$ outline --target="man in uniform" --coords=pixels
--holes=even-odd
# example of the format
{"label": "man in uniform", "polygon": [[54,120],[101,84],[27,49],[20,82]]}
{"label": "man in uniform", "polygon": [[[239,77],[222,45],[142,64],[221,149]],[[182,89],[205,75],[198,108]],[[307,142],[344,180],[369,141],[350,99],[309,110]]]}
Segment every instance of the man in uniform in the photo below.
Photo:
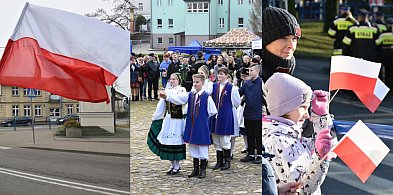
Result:
{"label": "man in uniform", "polygon": [[360,23],[349,28],[343,40],[344,46],[343,51],[343,55],[352,56],[352,57],[361,58],[365,60],[376,62],[377,60],[377,48],[376,41],[379,35],[377,28],[371,25],[368,20],[368,16],[369,12],[364,9],[359,9],[358,14],[358,22]]}
{"label": "man in uniform", "polygon": [[346,33],[351,26],[356,25],[357,21],[355,20],[350,12],[350,7],[347,5],[342,5],[340,8],[340,15],[338,16],[331,22],[330,27],[328,31],[328,35],[332,38],[335,38],[334,46],[333,55],[342,55],[343,53],[343,45],[342,41]]}
{"label": "man in uniform", "polygon": [[385,33],[383,32],[387,31],[387,25],[385,23],[384,18],[384,14],[380,11],[376,13],[376,18],[374,22],[374,27],[375,25],[378,29],[379,33]]}
{"label": "man in uniform", "polygon": [[387,31],[381,34],[380,35],[376,42],[379,48],[379,53],[378,51],[379,57],[380,62],[381,60],[382,65],[385,69],[385,83],[389,88],[393,88],[393,31],[392,27],[393,23],[393,18],[387,18],[386,21],[387,27]]}

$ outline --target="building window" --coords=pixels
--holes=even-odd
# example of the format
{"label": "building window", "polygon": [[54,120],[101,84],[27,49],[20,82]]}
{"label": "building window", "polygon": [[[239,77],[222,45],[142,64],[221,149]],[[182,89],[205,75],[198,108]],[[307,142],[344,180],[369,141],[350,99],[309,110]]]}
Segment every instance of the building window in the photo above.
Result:
{"label": "building window", "polygon": [[238,4],[241,5],[243,4],[243,0],[238,0]]}
{"label": "building window", "polygon": [[218,5],[222,5],[223,4],[223,0],[218,0]]}
{"label": "building window", "polygon": [[12,108],[12,116],[19,116],[19,106],[17,105],[13,105]]}
{"label": "building window", "polygon": [[157,28],[162,28],[162,19],[157,19]]}
{"label": "building window", "polygon": [[41,105],[35,105],[35,114],[34,112],[35,116],[42,116]]}
{"label": "building window", "polygon": [[143,11],[143,3],[138,3],[138,10]]}
{"label": "building window", "polygon": [[224,28],[224,18],[219,18],[219,28]]}
{"label": "building window", "polygon": [[173,38],[171,36],[169,39],[169,44],[173,44]]}
{"label": "building window", "polygon": [[158,37],[157,40],[157,42],[158,44],[162,44],[162,37]]}
{"label": "building window", "polygon": [[31,116],[31,109],[30,105],[24,105],[24,116]]}
{"label": "building window", "polygon": [[23,91],[23,95],[26,96],[41,96],[41,90],[35,89],[24,88]]}
{"label": "building window", "polygon": [[55,116],[56,117],[60,116],[60,109],[58,108],[51,108],[50,111],[50,116]]}
{"label": "building window", "polygon": [[69,105],[67,105],[67,114],[73,114],[73,105],[71,104]]}
{"label": "building window", "polygon": [[172,0],[168,0],[168,6],[171,7],[172,5]]}
{"label": "building window", "polygon": [[244,27],[243,18],[238,18],[238,27]]}
{"label": "building window", "polygon": [[253,4],[254,2],[254,0],[249,0],[249,4]]}
{"label": "building window", "polygon": [[157,6],[160,7],[161,7],[162,4],[162,0],[157,0]]}
{"label": "building window", "polygon": [[77,113],[79,113],[79,105],[78,103],[76,107],[77,109]]}
{"label": "building window", "polygon": [[168,19],[168,28],[173,28],[173,19]]}
{"label": "building window", "polygon": [[19,87],[12,87],[12,96],[19,96]]}
{"label": "building window", "polygon": [[207,13],[209,9],[209,3],[205,3],[199,2],[201,3],[188,3],[187,6],[187,12],[192,13],[194,13],[199,12],[199,13],[203,12]]}

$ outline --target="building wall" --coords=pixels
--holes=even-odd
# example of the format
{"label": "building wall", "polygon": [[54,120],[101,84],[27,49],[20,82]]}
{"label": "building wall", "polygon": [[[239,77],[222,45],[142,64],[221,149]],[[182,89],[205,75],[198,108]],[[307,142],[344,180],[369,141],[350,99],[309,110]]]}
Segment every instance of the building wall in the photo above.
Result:
{"label": "building wall", "polygon": [[[151,36],[153,48],[162,48],[160,49],[167,48],[169,46],[175,46],[175,35],[173,34],[152,34]],[[163,41],[163,43],[162,44],[158,44],[158,38],[161,37]],[[172,37],[174,41],[173,44],[169,44],[169,38]]]}
{"label": "building wall", "polygon": [[238,18],[243,18],[244,28],[250,29],[249,20],[249,11],[248,12],[244,12],[244,10],[251,10],[253,8],[253,4],[249,4],[249,0],[243,0],[243,4],[239,5],[238,2],[239,1],[233,1],[232,5],[231,3],[230,17],[231,19],[230,28],[238,28]]}
{"label": "building wall", "polygon": [[[147,20],[151,18],[151,8],[150,4],[151,0],[133,0],[132,2],[136,7],[135,13],[138,15],[139,14],[143,15]],[[139,7],[139,3],[142,3],[143,6],[143,10],[140,10]]]}
{"label": "building wall", "polygon": [[[13,111],[12,106],[19,106],[19,116],[26,116],[24,112],[24,106],[31,106],[30,98],[23,93],[23,88],[19,88],[19,96],[12,96],[12,86],[0,86],[1,90],[0,99],[0,119],[9,118],[13,117]],[[41,95],[33,98],[32,101],[32,106],[30,110],[30,114],[34,115],[37,120],[44,120],[51,115],[50,109],[57,108],[60,110],[61,105],[60,104],[60,99],[55,96],[51,96],[50,92],[41,91]],[[64,117],[68,112],[67,105],[72,105],[72,112],[75,114],[79,110],[77,110],[79,103],[78,101],[72,100],[66,98],[62,98],[62,108],[61,113]],[[35,116],[35,106],[41,106],[41,116]],[[58,116],[55,116],[56,119]]]}
{"label": "building wall", "polygon": [[[168,7],[168,0],[161,0],[161,6],[157,6],[157,0],[152,0],[151,5],[152,9],[151,32],[152,32],[151,47],[155,49],[162,49],[172,45],[168,45],[168,39],[172,34],[184,32],[185,34],[185,45],[188,45],[193,39],[197,39],[201,42],[214,38],[227,32],[233,28],[238,28],[238,18],[243,18],[244,27],[249,29],[249,12],[252,8],[252,4],[249,4],[249,0],[243,0],[243,4],[239,5],[237,0],[230,0],[230,10],[229,7],[229,0],[223,0],[223,4],[219,6],[217,0],[204,1],[209,3],[209,12],[203,12],[191,13],[187,12],[187,3],[193,1],[173,0],[173,5]],[[168,28],[168,18],[173,18],[174,23],[172,28]],[[219,18],[224,18],[224,28],[219,27]],[[162,19],[162,28],[157,28],[157,19]],[[163,37],[163,44],[157,44],[157,37]],[[177,40],[174,35],[174,45],[181,42],[177,38],[181,36],[176,36]],[[198,3],[202,1],[194,1]]]}

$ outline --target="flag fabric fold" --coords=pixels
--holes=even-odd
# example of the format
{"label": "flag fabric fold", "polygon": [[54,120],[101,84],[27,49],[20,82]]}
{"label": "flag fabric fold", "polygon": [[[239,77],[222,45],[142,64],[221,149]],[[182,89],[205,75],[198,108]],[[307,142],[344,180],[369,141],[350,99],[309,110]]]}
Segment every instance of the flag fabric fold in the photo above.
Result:
{"label": "flag fabric fold", "polygon": [[0,63],[0,84],[4,85],[40,89],[71,99],[89,102],[101,102],[109,100],[105,85],[112,85],[128,66],[130,49],[129,42],[129,32],[110,25],[95,19],[60,10],[38,6],[26,3],[15,29],[7,44]]}
{"label": "flag fabric fold", "polygon": [[333,56],[331,60],[331,67],[329,89],[330,91],[340,89],[350,90],[354,91],[361,101],[370,111],[374,113],[384,98],[388,94],[389,89],[378,77],[380,70],[381,64],[368,61],[361,59],[348,56]]}
{"label": "flag fabric fold", "polygon": [[333,149],[334,153],[336,153],[343,161],[359,178],[364,184],[369,177],[389,152],[390,150],[363,122],[359,120],[347,133]]}

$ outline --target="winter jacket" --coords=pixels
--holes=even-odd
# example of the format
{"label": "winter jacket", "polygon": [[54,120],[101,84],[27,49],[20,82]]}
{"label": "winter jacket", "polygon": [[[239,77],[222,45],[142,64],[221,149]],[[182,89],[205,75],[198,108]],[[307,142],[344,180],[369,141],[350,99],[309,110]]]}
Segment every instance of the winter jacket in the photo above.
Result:
{"label": "winter jacket", "polygon": [[376,41],[379,36],[378,29],[375,27],[369,25],[371,24],[364,22],[360,22],[358,26],[353,26],[349,28],[346,35],[343,39],[344,46],[343,53],[345,55],[354,57],[359,58],[370,61],[377,62],[377,48]]}
{"label": "winter jacket", "polygon": [[150,78],[158,78],[159,76],[159,66],[158,62],[150,61],[148,61],[145,66],[145,70],[147,74],[147,77]]}
{"label": "winter jacket", "polygon": [[167,74],[168,72],[168,78],[169,78],[171,74],[178,72],[180,72],[181,65],[180,61],[175,62],[173,61],[169,64]]}
{"label": "winter jacket", "polygon": [[[314,195],[317,195],[321,194],[320,187],[324,180],[328,171],[329,163],[326,159],[322,161],[315,150],[315,138],[307,138],[301,136],[301,125],[297,124],[290,120],[281,117],[265,116],[263,121],[262,136],[262,141],[267,153],[274,155],[275,156],[268,159],[274,170],[277,183],[282,183],[302,181],[303,184],[302,193],[310,193]],[[314,136],[316,137],[321,130],[328,129],[332,129],[333,125],[332,119],[330,115],[320,116],[312,113],[311,117],[311,121],[313,121],[314,131],[315,131]],[[337,138],[332,139],[332,146],[337,143]],[[330,154],[327,159],[335,158],[335,154]],[[332,130],[333,137],[335,137],[335,132]],[[321,162],[319,167],[317,164]]]}

